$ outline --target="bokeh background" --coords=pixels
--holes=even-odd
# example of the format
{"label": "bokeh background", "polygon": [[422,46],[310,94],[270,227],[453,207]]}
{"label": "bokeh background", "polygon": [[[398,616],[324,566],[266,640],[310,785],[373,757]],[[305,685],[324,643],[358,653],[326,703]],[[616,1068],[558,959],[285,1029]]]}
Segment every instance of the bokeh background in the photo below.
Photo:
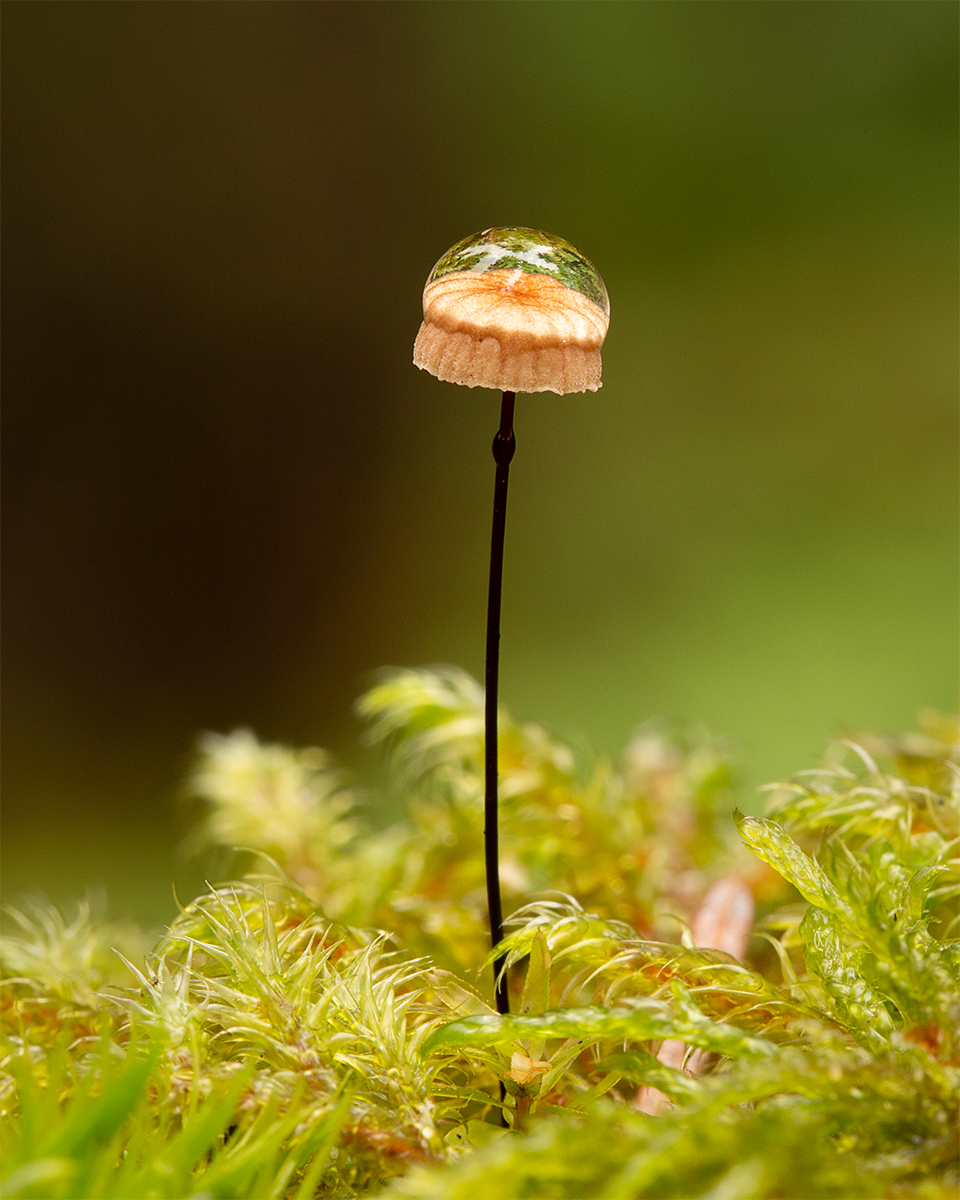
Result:
{"label": "bokeh background", "polygon": [[352,704],[380,666],[450,661],[480,674],[497,395],[439,383],[410,366],[423,279],[453,241],[492,224],[525,224],[563,234],[598,264],[613,300],[603,388],[597,395],[521,397],[508,526],[501,685],[506,704],[563,735],[615,755],[637,724],[659,713],[697,722],[731,739],[742,761],[741,804],[757,809],[756,784],[811,765],[838,731],[911,727],[918,709],[956,705],[957,239],[957,5],[950,2],[672,3],[9,3],[3,6],[5,523],[4,893],[40,887],[59,901],[105,886],[110,910],[153,923],[173,916],[172,879],[189,896],[203,871],[177,854],[185,820],[180,791],[198,732],[248,725],[267,739],[326,745],[367,778]]}

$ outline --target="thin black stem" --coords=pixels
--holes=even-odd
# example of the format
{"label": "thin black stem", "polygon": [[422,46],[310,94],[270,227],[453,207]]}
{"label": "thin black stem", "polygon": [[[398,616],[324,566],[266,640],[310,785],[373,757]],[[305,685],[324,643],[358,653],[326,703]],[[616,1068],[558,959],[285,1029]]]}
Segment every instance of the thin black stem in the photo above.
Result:
{"label": "thin black stem", "polygon": [[[490,568],[486,645],[485,691],[485,857],[487,892],[492,946],[495,950],[503,938],[498,852],[498,696],[500,621],[503,555],[509,466],[516,448],[513,426],[515,393],[503,392],[500,427],[493,441],[493,453],[496,463],[496,474]],[[502,955],[494,965],[496,1008],[501,1015],[510,1012],[504,959]]]}

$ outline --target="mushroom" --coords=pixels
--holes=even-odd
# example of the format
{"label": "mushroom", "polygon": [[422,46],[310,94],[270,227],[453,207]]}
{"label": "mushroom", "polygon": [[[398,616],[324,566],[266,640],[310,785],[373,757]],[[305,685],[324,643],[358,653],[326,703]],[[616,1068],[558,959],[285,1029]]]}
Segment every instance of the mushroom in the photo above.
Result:
{"label": "mushroom", "polygon": [[441,257],[428,278],[423,295],[424,318],[414,346],[414,364],[441,379],[467,386],[518,392],[551,391],[560,394],[597,390],[601,385],[601,347],[609,322],[609,302],[604,284],[594,266],[564,239],[532,229],[506,227],[489,229],[461,240]]}
{"label": "mushroom", "polygon": [[[413,363],[444,381],[503,391],[500,426],[493,443],[496,472],[487,618],[485,684],[485,864],[492,947],[495,951],[503,937],[498,854],[498,683],[502,566],[509,464],[515,452],[513,421],[515,393],[551,391],[560,394],[598,390],[601,385],[601,347],[609,322],[609,303],[604,283],[593,265],[564,239],[536,230],[518,227],[494,227],[461,240],[442,256],[428,277],[423,296],[424,319],[415,342]],[[494,962],[495,994],[498,1013],[510,1012],[504,955]]]}

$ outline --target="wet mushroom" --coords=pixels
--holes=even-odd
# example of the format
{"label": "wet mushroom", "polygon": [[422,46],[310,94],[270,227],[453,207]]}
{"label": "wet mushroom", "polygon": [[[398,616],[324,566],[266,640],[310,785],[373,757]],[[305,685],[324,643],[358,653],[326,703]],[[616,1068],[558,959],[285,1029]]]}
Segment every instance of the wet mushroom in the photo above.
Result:
{"label": "wet mushroom", "polygon": [[[486,644],[485,693],[485,854],[488,903],[492,945],[495,950],[503,938],[498,856],[498,729],[497,722],[502,564],[509,465],[515,450],[513,420],[515,393],[550,391],[559,394],[598,390],[601,385],[601,348],[609,323],[609,302],[603,281],[593,265],[564,239],[536,230],[518,227],[494,227],[461,240],[443,255],[429,275],[423,294],[424,319],[415,342],[413,363],[444,381],[503,391],[500,426],[492,444],[496,468]],[[503,956],[494,963],[496,1006],[501,1014],[510,1010]]]}
{"label": "wet mushroom", "polygon": [[562,238],[531,229],[509,227],[489,229],[462,240],[443,255],[429,276],[423,295],[424,320],[414,346],[414,364],[441,379],[467,386],[517,392],[551,391],[560,394],[597,390],[601,385],[601,347],[609,322],[609,303],[604,283],[591,263]]}

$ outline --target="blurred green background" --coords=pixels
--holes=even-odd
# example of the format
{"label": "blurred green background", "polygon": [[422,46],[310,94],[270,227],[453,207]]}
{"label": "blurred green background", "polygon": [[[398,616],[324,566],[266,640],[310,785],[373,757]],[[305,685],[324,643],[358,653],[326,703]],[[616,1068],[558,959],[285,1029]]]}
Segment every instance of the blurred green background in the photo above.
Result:
{"label": "blurred green background", "polygon": [[249,725],[265,738],[326,745],[366,772],[351,704],[379,666],[450,661],[480,674],[498,395],[443,385],[410,365],[424,277],[450,243],[492,224],[534,225],[567,237],[599,266],[613,302],[601,393],[520,397],[507,538],[502,679],[504,702],[561,734],[615,754],[639,722],[659,713],[699,722],[732,740],[744,765],[741,803],[757,808],[756,784],[815,763],[828,738],[846,729],[910,727],[919,708],[956,705],[957,242],[957,4],[951,2],[673,3],[9,4],[3,5],[5,522],[4,892],[40,887],[59,900],[105,885],[111,910],[153,922],[173,915],[172,879],[186,898],[201,883],[201,867],[176,855],[185,820],[178,794],[198,731]]}

